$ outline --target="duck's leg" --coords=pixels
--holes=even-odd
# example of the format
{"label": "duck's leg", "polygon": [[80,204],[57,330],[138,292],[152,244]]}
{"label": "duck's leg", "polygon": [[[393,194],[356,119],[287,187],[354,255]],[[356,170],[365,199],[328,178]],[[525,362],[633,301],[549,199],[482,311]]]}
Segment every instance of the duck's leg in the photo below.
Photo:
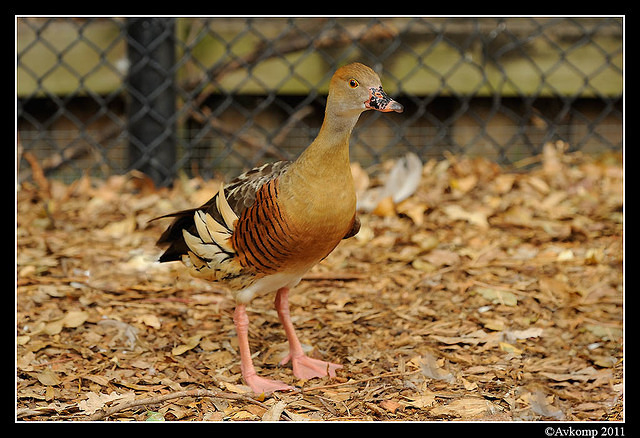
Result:
{"label": "duck's leg", "polygon": [[233,318],[238,338],[239,347],[241,362],[241,370],[244,381],[250,386],[253,392],[257,394],[264,393],[270,393],[274,391],[280,391],[293,390],[294,388],[280,381],[263,378],[258,376],[253,365],[248,340],[248,317],[246,313],[246,306],[243,304],[238,304],[235,309]]}
{"label": "duck's leg", "polygon": [[290,318],[288,298],[289,288],[284,287],[278,290],[276,295],[275,304],[279,318],[284,328],[289,344],[289,354],[279,363],[284,366],[290,359],[293,366],[293,372],[296,377],[300,379],[309,379],[315,377],[329,376],[334,378],[336,375],[335,370],[343,367],[341,365],[310,358],[305,355]]}

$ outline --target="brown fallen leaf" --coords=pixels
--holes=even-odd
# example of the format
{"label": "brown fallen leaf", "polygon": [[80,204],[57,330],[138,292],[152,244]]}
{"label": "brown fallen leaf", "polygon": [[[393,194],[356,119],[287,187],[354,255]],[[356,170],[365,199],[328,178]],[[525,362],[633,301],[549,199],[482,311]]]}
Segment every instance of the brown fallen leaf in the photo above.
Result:
{"label": "brown fallen leaf", "polygon": [[231,414],[230,419],[233,420],[256,420],[261,417],[259,417],[255,414],[247,410],[241,410]]}
{"label": "brown fallen leaf", "polygon": [[623,334],[622,328],[618,327],[612,327],[607,325],[599,324],[586,324],[584,328],[596,336],[604,340],[615,340],[621,338]]}
{"label": "brown fallen leaf", "polygon": [[452,336],[430,335],[430,337],[438,341],[448,345],[457,344],[467,344],[474,345],[483,344],[488,342],[497,341],[501,337],[501,333],[488,333],[483,330],[479,329],[471,333],[460,336]]}
{"label": "brown fallen leaf", "polygon": [[382,217],[391,217],[396,215],[396,209],[395,204],[391,196],[387,196],[379,200],[375,207],[372,211],[372,214]]}
{"label": "brown fallen leaf", "polygon": [[471,174],[464,177],[458,178],[454,178],[450,180],[450,185],[452,189],[460,192],[464,195],[475,187],[478,181],[478,177],[474,174]]}
{"label": "brown fallen leaf", "polygon": [[416,408],[421,409],[431,407],[435,402],[436,394],[430,391],[426,391],[418,395],[412,396],[404,396],[402,401],[400,402],[402,405]]}
{"label": "brown fallen leaf", "polygon": [[478,287],[474,290],[484,298],[496,304],[503,304],[509,306],[516,306],[518,301],[516,295],[509,291],[491,288],[483,287]]}
{"label": "brown fallen leaf", "polygon": [[122,220],[115,222],[111,222],[107,224],[104,228],[100,231],[112,238],[120,238],[130,234],[136,229],[137,224],[135,216],[131,215]]}
{"label": "brown fallen leaf", "polygon": [[426,203],[415,200],[415,198],[409,198],[396,205],[396,209],[397,213],[405,215],[411,219],[415,225],[420,226],[424,225],[425,219],[425,212],[428,208]]}
{"label": "brown fallen leaf", "polygon": [[468,211],[459,205],[457,204],[449,204],[441,207],[447,216],[452,220],[462,220],[478,226],[484,229],[488,228],[489,224],[487,218],[487,212],[479,208],[474,211]]}
{"label": "brown fallen leaf", "polygon": [[468,391],[473,391],[477,389],[478,388],[478,384],[475,382],[468,381],[467,379],[463,378],[461,378],[461,380],[465,389]]}
{"label": "brown fallen leaf", "polygon": [[461,417],[461,419],[473,419],[484,416],[491,415],[501,412],[501,409],[490,401],[480,397],[470,396],[472,397],[463,397],[452,401],[446,404],[436,406],[430,410],[430,414],[437,416],[450,416]]}
{"label": "brown fallen leaf", "polygon": [[388,411],[392,413],[395,413],[398,409],[402,408],[402,404],[395,400],[389,399],[391,400],[383,400],[380,404],[381,407]]}
{"label": "brown fallen leaf", "polygon": [[426,261],[433,265],[438,267],[447,266],[454,266],[460,263],[460,256],[457,252],[449,250],[436,248],[430,251],[425,255],[423,257]]}
{"label": "brown fallen leaf", "polygon": [[521,355],[523,352],[523,350],[519,348],[512,344],[505,342],[499,342],[499,346],[500,350],[509,353],[517,355]]}
{"label": "brown fallen leaf", "polygon": [[282,400],[278,400],[275,404],[270,407],[262,416],[262,421],[274,422],[280,420],[281,415],[288,404]]}
{"label": "brown fallen leaf", "polygon": [[135,394],[133,391],[123,394],[119,394],[113,391],[109,394],[90,392],[86,394],[87,398],[79,402],[78,403],[78,409],[88,415],[93,414],[104,407],[108,403],[117,400],[121,402],[130,401],[135,399]]}
{"label": "brown fallen leaf", "polygon": [[62,382],[55,372],[48,368],[47,368],[37,374],[36,376],[39,382],[46,386],[55,386],[61,384]]}
{"label": "brown fallen leaf", "polygon": [[541,371],[539,374],[555,381],[582,381],[582,382],[610,377],[612,373],[610,369],[597,370],[592,367],[587,367],[571,373],[558,373]]}
{"label": "brown fallen leaf", "polygon": [[161,326],[160,320],[158,319],[157,315],[153,314],[144,314],[135,319],[137,320],[135,321],[141,322],[150,327],[157,329],[159,329]]}
{"label": "brown fallen leaf", "polygon": [[516,174],[510,174],[502,174],[497,176],[493,181],[491,185],[491,190],[497,194],[501,195],[511,191],[516,178]]}
{"label": "brown fallen leaf", "polygon": [[87,312],[81,311],[72,310],[67,313],[61,318],[47,323],[42,329],[43,332],[49,335],[54,335],[60,333],[65,327],[70,328],[75,328],[80,326],[86,322],[89,316]]}
{"label": "brown fallen leaf", "polygon": [[172,349],[172,355],[177,356],[182,354],[196,347],[200,342],[202,335],[198,334],[190,337],[185,340],[183,344],[177,346]]}

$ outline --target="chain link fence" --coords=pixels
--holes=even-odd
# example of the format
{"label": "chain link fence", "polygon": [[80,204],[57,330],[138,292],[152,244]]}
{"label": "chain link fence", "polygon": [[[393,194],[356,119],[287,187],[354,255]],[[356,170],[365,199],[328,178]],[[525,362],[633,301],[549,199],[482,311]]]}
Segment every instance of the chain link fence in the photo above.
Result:
{"label": "chain link fence", "polygon": [[16,108],[18,181],[31,178],[26,156],[36,156],[47,175],[69,181],[86,173],[100,177],[140,168],[159,184],[168,184],[180,174],[229,177],[266,160],[292,159],[313,140],[321,125],[329,79],[337,67],[357,59],[378,71],[386,91],[406,107],[403,114],[364,113],[352,137],[352,159],[366,166],[412,151],[425,160],[447,152],[486,156],[506,165],[539,153],[545,142],[563,140],[573,149],[593,153],[622,149],[623,42],[622,17],[546,18],[349,18],[247,18],[225,17],[197,18],[65,18],[17,17],[17,90]]}

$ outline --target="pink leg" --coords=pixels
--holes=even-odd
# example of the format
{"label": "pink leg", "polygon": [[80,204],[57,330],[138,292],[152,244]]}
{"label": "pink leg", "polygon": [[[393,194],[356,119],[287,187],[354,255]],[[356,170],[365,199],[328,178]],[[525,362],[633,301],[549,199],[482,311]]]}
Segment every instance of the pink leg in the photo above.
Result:
{"label": "pink leg", "polygon": [[256,372],[253,365],[250,352],[248,338],[248,317],[246,313],[246,306],[242,304],[238,304],[235,309],[233,318],[238,338],[241,361],[241,370],[244,381],[251,387],[253,392],[258,394],[263,393],[270,393],[274,391],[293,390],[294,388],[280,381],[272,380],[257,376]]}
{"label": "pink leg", "polygon": [[275,305],[281,322],[284,328],[289,344],[289,354],[281,361],[281,365],[286,364],[290,359],[293,366],[293,372],[296,377],[300,379],[307,379],[326,376],[335,377],[336,375],[335,370],[343,366],[336,364],[314,359],[307,357],[303,352],[301,344],[295,332],[290,316],[288,298],[289,288],[282,288],[277,291]]}

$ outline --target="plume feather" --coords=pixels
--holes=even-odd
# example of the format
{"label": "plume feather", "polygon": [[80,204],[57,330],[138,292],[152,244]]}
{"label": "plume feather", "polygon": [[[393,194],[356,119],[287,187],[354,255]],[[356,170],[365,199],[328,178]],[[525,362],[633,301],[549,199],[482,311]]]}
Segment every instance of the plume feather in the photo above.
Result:
{"label": "plume feather", "polygon": [[190,250],[197,256],[205,260],[221,261],[228,257],[217,243],[211,243],[209,244],[205,243],[199,238],[190,234],[187,230],[183,229],[183,236],[186,243]]}
{"label": "plume feather", "polygon": [[228,253],[236,253],[232,245],[230,240],[230,236],[231,236],[229,232],[225,232],[223,233],[215,231],[211,233],[216,245],[224,251]]}
{"label": "plume feather", "polygon": [[221,214],[225,223],[225,225],[229,230],[234,231],[235,223],[238,219],[237,215],[234,212],[229,205],[226,199],[224,192],[224,184],[221,184],[216,203],[218,210]]}
{"label": "plume feather", "polygon": [[206,220],[203,211],[197,210],[194,215],[194,221],[200,238],[203,242],[211,244],[214,241],[209,230],[209,224]]}
{"label": "plume feather", "polygon": [[207,213],[204,215],[204,219],[206,223],[207,228],[212,232],[225,233],[228,235],[230,234],[228,229],[224,226],[215,220],[210,214]]}

